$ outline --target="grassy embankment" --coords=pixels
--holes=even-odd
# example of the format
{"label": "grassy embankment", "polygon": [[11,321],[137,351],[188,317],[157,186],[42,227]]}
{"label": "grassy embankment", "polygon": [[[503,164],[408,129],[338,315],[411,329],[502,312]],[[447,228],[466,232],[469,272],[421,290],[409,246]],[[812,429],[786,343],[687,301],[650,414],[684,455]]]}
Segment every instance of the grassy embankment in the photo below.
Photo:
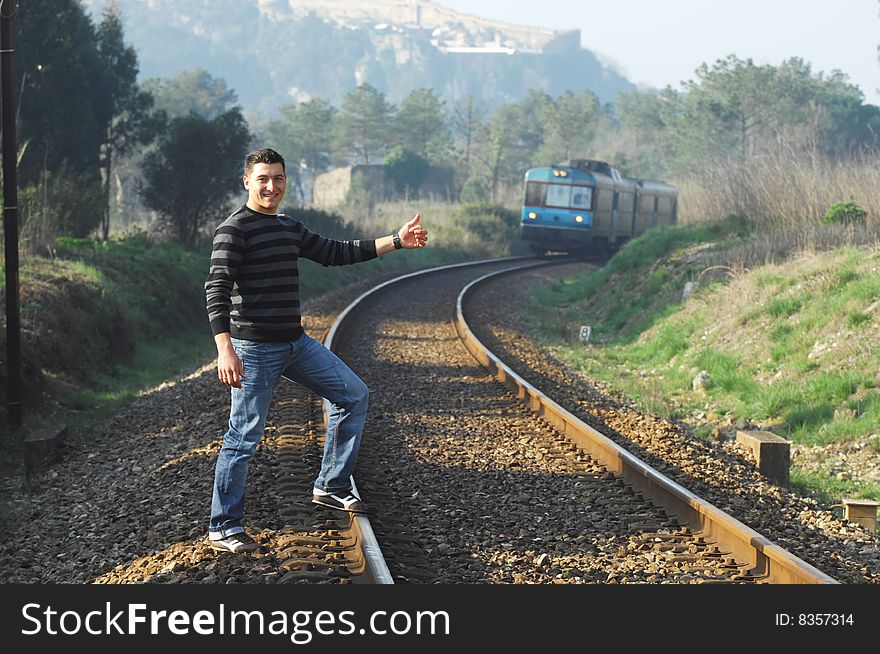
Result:
{"label": "grassy embankment", "polygon": [[[542,290],[530,309],[530,319],[547,346],[558,358],[650,411],[689,424],[695,434],[706,437],[731,436],[738,427],[763,428],[803,445],[854,444],[880,455],[880,359],[876,345],[880,336],[880,260],[876,166],[840,170],[779,164],[764,170],[731,171],[681,183],[683,224],[647,234],[626,246],[600,271],[555,283]],[[860,482],[844,471],[799,469],[796,464],[791,471],[792,485],[830,505],[846,496],[880,499],[880,486]],[[863,225],[823,225],[822,214],[835,202],[852,198],[870,210]],[[757,219],[732,216],[704,223],[696,220],[732,206]],[[575,342],[573,326],[592,325],[591,342],[586,346]],[[703,370],[710,376],[705,388],[694,391],[693,380]],[[685,299],[684,287],[690,281],[693,292]]]}

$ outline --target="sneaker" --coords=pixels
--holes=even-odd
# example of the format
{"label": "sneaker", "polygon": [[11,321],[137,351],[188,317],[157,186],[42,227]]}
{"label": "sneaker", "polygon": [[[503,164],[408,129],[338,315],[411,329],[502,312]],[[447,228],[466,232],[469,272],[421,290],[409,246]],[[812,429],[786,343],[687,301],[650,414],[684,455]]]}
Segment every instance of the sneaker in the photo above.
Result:
{"label": "sneaker", "polygon": [[357,513],[366,513],[366,508],[363,502],[350,490],[324,493],[313,492],[312,502],[316,504],[330,508]]}
{"label": "sneaker", "polygon": [[239,532],[224,538],[216,540],[209,539],[209,543],[212,548],[216,550],[237,553],[255,551],[258,547],[256,541],[244,532]]}

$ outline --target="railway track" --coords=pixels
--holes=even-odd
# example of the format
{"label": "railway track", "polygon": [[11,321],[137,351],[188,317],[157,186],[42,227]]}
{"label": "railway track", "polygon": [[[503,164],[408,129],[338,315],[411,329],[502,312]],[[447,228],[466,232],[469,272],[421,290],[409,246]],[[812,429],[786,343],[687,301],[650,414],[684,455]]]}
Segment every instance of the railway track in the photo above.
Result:
{"label": "railway track", "polygon": [[[371,407],[357,471],[358,483],[370,508],[368,532],[379,541],[366,540],[371,553],[362,556],[369,581],[437,583],[837,583],[833,579],[655,470],[570,413],[525,380],[486,349],[466,322],[467,295],[489,280],[536,264],[532,261],[496,261],[405,276],[367,292],[341,314],[326,340],[365,380],[372,390]],[[380,572],[368,573],[374,563]]]}
{"label": "railway track", "polygon": [[[371,291],[339,315],[338,304],[316,305],[306,319],[310,333],[322,334],[371,388],[370,409],[355,480],[370,509],[367,520],[310,504],[310,484],[319,469],[323,426],[322,405],[310,393],[293,384],[279,384],[248,480],[248,530],[262,547],[251,556],[218,555],[203,541],[211,475],[228,411],[228,397],[218,392],[213,365],[144,396],[123,410],[87,443],[72,443],[67,455],[32,486],[14,495],[22,517],[2,542],[5,580],[19,583],[170,584],[334,584],[367,583],[543,584],[694,583],[758,584],[779,581],[787,558],[800,572],[790,579],[801,582],[877,583],[877,537],[819,514],[804,522],[811,506],[773,495],[779,491],[757,479],[748,491],[737,485],[751,473],[729,478],[713,453],[694,440],[676,439],[668,426],[607,406],[547,363],[546,356],[520,337],[507,306],[524,279],[570,274],[591,264],[571,262],[471,283],[484,276],[538,260],[494,260],[410,275]],[[751,550],[726,537],[708,518],[715,514],[684,491],[685,512],[653,492],[677,486],[697,491],[726,513],[734,512],[773,543],[749,532]],[[561,420],[518,377],[523,378],[631,453],[573,438],[575,421]],[[463,347],[461,309],[474,335],[517,369],[510,372],[471,346]],[[665,474],[672,484],[643,474],[648,466]],[[817,565],[825,576],[797,563],[799,557]],[[628,471],[621,467],[636,455],[643,463]],[[794,553],[787,557],[773,542]]]}

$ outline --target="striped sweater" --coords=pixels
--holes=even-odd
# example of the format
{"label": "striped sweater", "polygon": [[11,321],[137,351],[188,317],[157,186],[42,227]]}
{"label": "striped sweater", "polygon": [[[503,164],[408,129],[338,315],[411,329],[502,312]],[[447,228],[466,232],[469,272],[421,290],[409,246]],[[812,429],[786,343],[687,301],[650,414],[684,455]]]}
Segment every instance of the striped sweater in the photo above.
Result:
{"label": "striped sweater", "polygon": [[209,274],[205,286],[208,315],[213,334],[228,332],[234,337],[249,340],[279,342],[295,340],[302,334],[299,288],[298,257],[305,257],[326,266],[352,264],[376,258],[375,240],[338,241],[311,232],[299,221],[285,214],[269,215],[253,212],[245,204],[215,229]]}

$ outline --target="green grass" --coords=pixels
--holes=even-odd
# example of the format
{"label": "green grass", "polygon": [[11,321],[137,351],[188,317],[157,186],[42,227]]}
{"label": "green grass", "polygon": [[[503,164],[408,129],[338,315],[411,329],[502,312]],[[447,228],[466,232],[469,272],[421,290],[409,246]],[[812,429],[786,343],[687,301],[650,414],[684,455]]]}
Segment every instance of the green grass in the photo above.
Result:
{"label": "green grass", "polygon": [[836,515],[841,516],[843,512],[838,506],[841,499],[846,498],[880,500],[880,487],[874,484],[859,484],[851,480],[843,480],[826,473],[812,473],[793,466],[790,471],[790,484],[792,488],[803,494],[814,498],[822,505],[827,507],[836,506]]}
{"label": "green grass", "polygon": [[759,289],[765,289],[772,286],[778,287],[784,284],[786,280],[784,276],[777,274],[757,274],[755,279],[756,287]]}
{"label": "green grass", "polygon": [[740,417],[752,418],[767,421],[775,420],[791,407],[799,405],[801,396],[799,389],[789,384],[775,384],[764,389],[756,396],[751,397],[749,402],[744,404],[744,410],[740,411]]}
{"label": "green grass", "polygon": [[173,380],[190,373],[194,369],[212,360],[216,353],[210,333],[204,330],[191,330],[176,334],[174,339],[145,343],[137,349],[131,365],[114,367],[102,372],[94,388],[85,389],[67,398],[67,402],[79,410],[107,408],[111,414],[117,407],[133,399],[140,393],[167,380]]}
{"label": "green grass", "polygon": [[792,298],[785,298],[781,299],[775,299],[771,301],[767,308],[767,313],[773,318],[786,318],[800,311],[803,306],[803,302],[798,299]]}
{"label": "green grass", "polygon": [[86,438],[96,425],[110,417],[145,391],[167,381],[181,378],[189,374],[195,369],[211,361],[216,354],[210,334],[202,330],[193,330],[186,332],[178,333],[173,340],[146,343],[138,348],[132,366],[116,366],[103,372],[94,387],[83,389],[65,398],[65,403],[77,411],[66,417],[66,425],[71,436],[75,438]]}
{"label": "green grass", "polygon": [[872,319],[872,315],[861,311],[857,311],[850,313],[847,317],[847,325],[851,328],[857,329],[863,325],[869,323]]}
{"label": "green grass", "polygon": [[101,285],[104,281],[104,275],[97,267],[84,261],[74,260],[69,263],[72,270],[76,272],[85,279],[96,285]]}
{"label": "green grass", "polygon": [[[534,304],[529,310],[535,323],[541,322],[541,315],[562,305],[568,308],[558,314],[560,320],[568,320],[569,316],[596,316],[598,320],[593,320],[593,334],[598,341],[612,343],[631,342],[642,333],[671,314],[681,299],[681,288],[700,271],[687,269],[672,269],[662,266],[652,266],[694,244],[736,238],[745,229],[743,220],[735,215],[723,220],[706,224],[683,225],[653,229],[630,242],[603,267],[595,272],[551,284],[538,291]],[[612,287],[616,290],[612,293],[602,291]],[[557,333],[566,331],[555,325]],[[627,299],[622,302],[615,297]]]}
{"label": "green grass", "polygon": [[[688,225],[649,232],[628,245],[600,270],[552,283],[539,290],[529,308],[529,324],[558,358],[638,403],[646,410],[673,420],[696,414],[712,414],[718,423],[688,421],[697,436],[708,436],[742,419],[804,445],[823,445],[859,439],[876,432],[880,419],[880,359],[876,356],[877,304],[880,299],[880,255],[870,249],[843,248],[821,253],[791,254],[789,261],[736,267],[735,261],[726,268],[739,271],[724,279],[700,285],[696,301],[681,301],[681,287],[713,265],[705,257],[691,268],[692,251],[709,252],[723,261],[727,252],[749,252],[748,236],[732,220],[711,229]],[[819,495],[856,491],[836,479],[804,478],[800,482],[805,490]],[[587,349],[573,342],[566,325],[591,324],[595,337]],[[711,380],[702,393],[692,390],[692,379],[701,370],[708,372]]]}
{"label": "green grass", "polygon": [[754,373],[737,358],[718,350],[708,348],[699,352],[695,359],[697,367],[708,372],[713,382],[712,389],[729,394],[733,394],[748,398],[754,396],[757,391],[754,381]]}

